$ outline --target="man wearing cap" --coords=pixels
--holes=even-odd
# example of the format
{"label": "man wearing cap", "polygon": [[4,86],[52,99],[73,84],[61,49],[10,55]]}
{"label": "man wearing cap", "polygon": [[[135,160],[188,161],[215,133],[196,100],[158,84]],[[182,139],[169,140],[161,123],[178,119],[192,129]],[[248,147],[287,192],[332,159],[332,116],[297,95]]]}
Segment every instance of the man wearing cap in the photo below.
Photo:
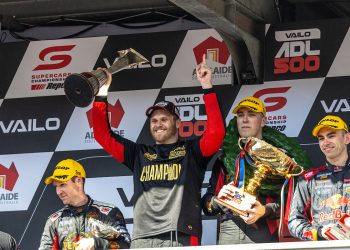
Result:
{"label": "man wearing cap", "polygon": [[202,234],[200,195],[201,188],[207,164],[211,158],[221,146],[225,128],[216,95],[213,90],[211,82],[211,71],[205,62],[205,56],[203,62],[197,66],[197,78],[201,84],[204,91],[203,101],[204,100],[207,116],[206,130],[202,136],[191,140],[180,140],[178,132],[181,122],[178,111],[173,103],[165,101],[160,102],[147,109],[146,113],[150,121],[150,132],[155,143],[154,145],[137,144],[112,132],[107,119],[107,102],[106,98],[108,87],[111,81],[111,75],[105,71],[108,76],[107,88],[101,87],[93,106],[93,125],[95,139],[112,155],[120,162],[124,164],[133,172],[134,180],[134,209],[133,238],[131,247],[136,248],[198,245]]}
{"label": "man wearing cap", "polygon": [[[214,215],[220,213],[220,221],[219,244],[234,244],[257,243],[278,242],[277,221],[278,223],[280,205],[279,198],[284,179],[264,179],[257,191],[257,200],[248,211],[248,217],[240,216],[229,209],[215,202],[215,198],[220,197],[231,192],[227,184],[233,181],[236,187],[244,189],[248,182],[253,176],[254,168],[250,159],[246,152],[238,146],[238,142],[239,138],[255,137],[264,140],[274,146],[282,149],[288,152],[291,156],[299,161],[303,161],[307,157],[305,153],[295,141],[281,133],[265,125],[266,123],[266,110],[265,106],[261,100],[253,96],[249,96],[242,99],[234,109],[233,113],[237,115],[229,123],[223,145],[223,155],[215,162],[207,191],[202,200],[203,212],[207,215]],[[303,152],[300,156],[297,152]]]}
{"label": "man wearing cap", "polygon": [[42,250],[60,249],[67,250],[74,249],[78,250],[109,249],[129,248],[130,244],[130,237],[125,225],[124,217],[119,209],[111,204],[99,202],[94,200],[85,194],[84,187],[86,175],[85,171],[82,165],[76,161],[71,159],[66,159],[59,162],[55,168],[53,174],[45,179],[45,184],[48,185],[52,183],[55,186],[57,195],[62,201],[65,206],[61,209],[50,216],[47,221],[43,232],[39,249]]}
{"label": "man wearing cap", "polygon": [[347,146],[350,141],[350,137],[347,124],[339,116],[327,115],[313,128],[312,135],[318,138],[319,146],[326,158],[325,164],[317,168],[304,172],[300,177],[294,195],[291,207],[291,211],[288,223],[289,230],[294,237],[305,240],[316,240],[329,239],[325,233],[342,215],[349,214],[350,194],[350,165]]}

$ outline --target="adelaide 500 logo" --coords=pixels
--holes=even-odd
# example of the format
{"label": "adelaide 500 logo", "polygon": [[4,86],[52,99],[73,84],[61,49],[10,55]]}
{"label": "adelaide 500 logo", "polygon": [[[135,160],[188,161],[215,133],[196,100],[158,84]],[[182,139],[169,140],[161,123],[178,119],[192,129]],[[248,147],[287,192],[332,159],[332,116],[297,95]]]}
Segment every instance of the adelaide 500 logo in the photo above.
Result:
{"label": "adelaide 500 logo", "polygon": [[275,36],[276,41],[282,43],[280,48],[274,58],[274,74],[296,73],[305,72],[312,72],[317,71],[320,67],[320,50],[314,48],[314,41],[321,38],[321,31],[317,28],[310,29],[293,30],[281,31],[276,31]]}

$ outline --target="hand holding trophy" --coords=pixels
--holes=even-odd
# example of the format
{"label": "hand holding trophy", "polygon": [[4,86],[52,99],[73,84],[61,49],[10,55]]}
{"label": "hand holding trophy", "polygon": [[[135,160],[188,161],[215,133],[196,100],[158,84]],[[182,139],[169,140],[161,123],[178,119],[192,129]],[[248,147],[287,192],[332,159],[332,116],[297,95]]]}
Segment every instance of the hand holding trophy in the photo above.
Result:
{"label": "hand holding trophy", "polygon": [[350,238],[350,215],[346,214],[343,214],[338,220],[335,224],[329,224],[328,226],[324,226],[322,230],[322,234],[325,239],[332,240],[349,240]]}
{"label": "hand holding trophy", "polygon": [[[100,88],[106,83],[107,79],[106,73],[102,69],[98,69],[90,72],[85,72],[78,74],[72,74],[68,76],[65,80],[64,85],[64,90],[67,97],[70,102],[74,105],[78,107],[85,107],[89,105],[97,94]],[[111,66],[106,70],[112,74],[122,70],[126,68],[130,68],[136,65],[148,62],[146,58],[136,51],[131,48],[124,50],[118,51],[119,59]]]}
{"label": "hand holding trophy", "polygon": [[264,141],[254,137],[250,137],[248,138],[239,138],[238,145],[242,148],[241,143],[244,139],[245,143],[244,150],[251,159],[253,163],[253,167],[255,168],[254,175],[249,181],[247,187],[243,188],[237,188],[233,182],[226,185],[215,200],[218,203],[229,208],[240,215],[247,217],[249,212],[247,212],[256,201],[256,195],[257,191],[261,185],[262,181],[268,177],[276,177],[278,176],[286,178],[290,176],[298,175],[303,171],[303,167],[296,164],[292,159],[279,149]]}

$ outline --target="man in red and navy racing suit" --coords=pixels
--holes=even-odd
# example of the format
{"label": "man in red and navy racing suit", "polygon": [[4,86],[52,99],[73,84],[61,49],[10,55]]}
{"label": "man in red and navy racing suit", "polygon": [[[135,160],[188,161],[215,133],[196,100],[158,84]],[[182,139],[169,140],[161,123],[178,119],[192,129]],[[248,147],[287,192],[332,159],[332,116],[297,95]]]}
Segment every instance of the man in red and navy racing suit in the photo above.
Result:
{"label": "man in red and navy racing suit", "polygon": [[66,159],[58,163],[52,176],[46,178],[45,182],[47,185],[51,183],[56,187],[56,193],[65,205],[62,209],[56,212],[49,217],[46,223],[42,236],[39,250],[68,250],[77,249],[81,250],[102,249],[109,249],[130,248],[130,237],[125,225],[125,220],[120,210],[114,205],[95,201],[85,194],[84,189],[84,184],[86,176],[85,171],[81,164],[71,159]]}
{"label": "man in red and navy racing suit", "polygon": [[[267,189],[264,194],[259,194],[257,200],[251,209],[247,210],[250,215],[246,218],[240,217],[229,209],[216,203],[215,198],[220,197],[222,192],[227,192],[227,184],[232,181],[233,177],[238,170],[230,171],[221,160],[217,160],[214,165],[208,188],[206,193],[202,199],[202,205],[204,214],[211,216],[220,213],[220,227],[218,244],[222,245],[273,242],[277,242],[277,225],[276,220],[279,216],[280,203],[277,201],[278,195]],[[249,96],[242,99],[234,109],[233,112],[237,117],[237,123],[232,129],[232,119],[226,133],[232,132],[233,130],[238,131],[240,137],[249,137],[251,136],[263,139],[263,129],[266,123],[266,109],[264,103],[259,99],[253,96]],[[245,171],[247,177],[247,171],[254,168],[249,163],[244,160],[246,167]],[[234,147],[238,148],[237,141],[232,142]],[[230,152],[234,152],[235,148],[229,147]],[[233,134],[229,134],[224,138],[230,138]]]}
{"label": "man in red and navy racing suit", "polygon": [[175,245],[185,246],[194,245],[199,245],[202,232],[200,198],[201,188],[207,164],[211,158],[221,146],[225,131],[224,124],[216,96],[212,89],[210,68],[205,64],[205,56],[203,62],[197,66],[197,78],[200,82],[204,91],[204,100],[207,116],[206,130],[202,136],[191,140],[184,141],[178,139],[178,129],[181,123],[178,110],[172,102],[160,102],[146,110],[146,114],[150,119],[150,131],[155,142],[154,145],[137,144],[112,132],[108,123],[106,98],[111,78],[110,74],[105,70],[108,77],[107,84],[100,89],[93,105],[93,126],[95,139],[112,155],[120,162],[124,164],[133,172],[134,192],[134,212],[132,248],[159,247],[167,247]]}
{"label": "man in red and navy racing suit", "polygon": [[320,148],[326,157],[327,162],[323,166],[304,172],[300,178],[296,188],[291,206],[288,227],[292,235],[297,238],[304,240],[317,240],[328,239],[324,232],[331,226],[345,213],[349,213],[350,197],[350,163],[348,157],[347,144],[349,144],[350,138],[347,125],[340,117],[329,115],[320,120],[311,133],[318,138]]}

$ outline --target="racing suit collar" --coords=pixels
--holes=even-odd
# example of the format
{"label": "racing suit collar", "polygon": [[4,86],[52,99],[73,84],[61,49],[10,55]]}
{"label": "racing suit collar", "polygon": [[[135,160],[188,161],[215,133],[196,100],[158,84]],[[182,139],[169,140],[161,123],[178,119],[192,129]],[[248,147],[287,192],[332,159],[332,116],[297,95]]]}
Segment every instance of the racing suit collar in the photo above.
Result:
{"label": "racing suit collar", "polygon": [[349,157],[345,165],[343,166],[337,166],[332,164],[327,161],[326,160],[326,165],[328,170],[334,172],[338,172],[343,171],[343,170],[345,167],[349,167],[350,165],[350,160]]}
{"label": "racing suit collar", "polygon": [[69,210],[74,214],[85,213],[88,209],[89,211],[89,209],[93,203],[93,199],[88,195],[87,194],[88,199],[87,203],[81,206],[77,207],[72,206],[68,205],[65,207]]}

